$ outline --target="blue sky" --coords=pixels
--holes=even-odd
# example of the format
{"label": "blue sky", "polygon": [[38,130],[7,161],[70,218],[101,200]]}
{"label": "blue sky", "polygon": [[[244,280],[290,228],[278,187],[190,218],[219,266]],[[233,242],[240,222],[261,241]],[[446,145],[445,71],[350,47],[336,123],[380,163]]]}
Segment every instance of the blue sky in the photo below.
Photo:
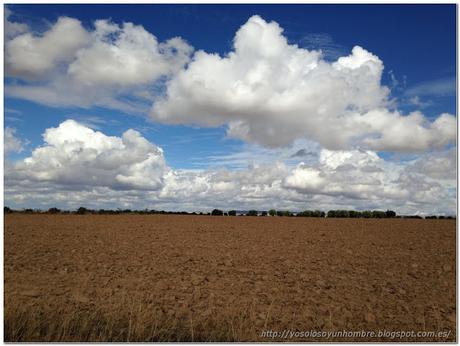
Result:
{"label": "blue sky", "polygon": [[[384,98],[385,108],[390,112],[398,111],[401,120],[412,111],[420,111],[428,126],[443,113],[456,114],[455,78],[456,74],[456,5],[219,5],[8,5],[8,21],[12,28],[21,28],[9,38],[12,48],[20,35],[45,36],[62,16],[79,20],[82,30],[92,34],[95,20],[106,19],[118,25],[128,21],[141,27],[161,43],[178,36],[193,48],[188,65],[195,58],[198,51],[225,57],[235,49],[233,45],[236,32],[256,14],[265,23],[276,22],[288,44],[308,50],[323,50],[323,62],[332,66],[337,59],[350,55],[354,46],[359,46],[380,60],[382,72],[377,96],[373,94],[367,97]],[[166,85],[165,80],[174,79],[178,71],[141,86],[153,98],[166,95],[171,100],[164,111],[166,122],[157,114],[156,101],[143,101],[139,111],[124,110],[93,103],[83,104],[73,102],[50,106],[50,102],[22,96],[21,92],[8,92],[9,87],[45,86],[56,75],[56,83],[63,82],[58,70],[31,79],[27,67],[7,63],[6,85],[5,108],[5,127],[15,129],[14,135],[21,141],[22,150],[9,151],[8,158],[12,162],[19,162],[30,156],[35,149],[43,144],[43,133],[69,119],[107,135],[119,137],[129,129],[137,130],[148,141],[162,148],[167,165],[171,170],[209,169],[215,166],[238,169],[243,161],[250,165],[255,161],[284,161],[305,141],[312,150],[355,150],[352,144],[343,145],[309,131],[310,125],[306,126],[305,134],[288,135],[284,133],[279,141],[271,140],[254,128],[251,120],[246,124],[255,135],[233,135],[228,129],[232,120],[221,114],[216,114],[218,121],[200,116],[198,112],[233,112],[234,108],[206,108],[202,105],[188,105],[187,111],[195,106],[198,115],[183,119],[172,100],[173,88]],[[441,149],[448,150],[454,144],[435,138],[420,147],[382,143],[368,146],[388,164],[397,164],[401,159],[413,160]],[[124,88],[122,92],[112,97],[119,102],[138,100]],[[249,112],[262,117],[256,109],[246,109],[235,115],[243,119],[253,117]],[[273,138],[279,135],[273,132],[274,125],[267,129]],[[240,155],[236,166],[232,165],[234,155]],[[289,160],[288,165],[300,164],[300,160]],[[348,105],[347,110],[362,106]],[[381,109],[383,104],[380,99],[377,108]],[[353,74],[357,84],[361,79]],[[139,86],[130,84],[138,92]],[[292,114],[293,124],[298,120]]]}

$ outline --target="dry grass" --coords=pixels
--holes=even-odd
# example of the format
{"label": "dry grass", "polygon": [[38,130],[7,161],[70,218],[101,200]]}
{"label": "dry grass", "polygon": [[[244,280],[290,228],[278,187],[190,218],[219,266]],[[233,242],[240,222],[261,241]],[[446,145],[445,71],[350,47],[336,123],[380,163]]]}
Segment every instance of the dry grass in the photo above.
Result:
{"label": "dry grass", "polygon": [[174,311],[164,311],[153,304],[146,302],[141,299],[125,296],[126,299],[110,304],[110,310],[95,306],[91,304],[71,305],[56,307],[41,305],[22,307],[18,305],[8,304],[14,308],[5,309],[5,324],[4,333],[6,342],[117,342],[180,341],[184,342],[229,341],[256,340],[260,333],[261,321],[256,319],[250,309],[233,314],[228,311],[220,316],[214,316],[204,315],[178,309]]}

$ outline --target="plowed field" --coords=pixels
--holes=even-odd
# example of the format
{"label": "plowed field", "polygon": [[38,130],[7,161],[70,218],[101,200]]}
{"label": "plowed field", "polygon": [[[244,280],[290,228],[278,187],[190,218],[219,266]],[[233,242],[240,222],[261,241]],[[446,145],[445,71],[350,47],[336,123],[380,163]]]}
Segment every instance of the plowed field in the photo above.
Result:
{"label": "plowed field", "polygon": [[[289,341],[398,341],[405,340],[428,341],[454,341],[456,337],[456,228],[453,220],[361,219],[327,219],[275,217],[229,217],[162,215],[33,215],[11,214],[5,216],[4,247],[5,341]],[[373,332],[377,335],[363,337],[325,334],[332,331]],[[411,332],[420,334],[393,339],[389,332]],[[426,333],[446,332],[440,336]]]}

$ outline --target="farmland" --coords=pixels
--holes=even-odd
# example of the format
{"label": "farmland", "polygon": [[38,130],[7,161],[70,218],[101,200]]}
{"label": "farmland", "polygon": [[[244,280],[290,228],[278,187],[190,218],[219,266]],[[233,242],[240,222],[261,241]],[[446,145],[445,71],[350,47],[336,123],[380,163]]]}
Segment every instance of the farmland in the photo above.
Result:
{"label": "farmland", "polygon": [[433,341],[456,340],[456,229],[454,220],[292,218],[280,217],[227,217],[166,215],[30,215],[13,213],[5,216],[4,249],[5,341],[348,341],[390,341],[389,337],[317,339],[312,338],[272,339],[263,331],[341,331],[445,331],[447,338],[427,337],[410,337],[402,340]]}

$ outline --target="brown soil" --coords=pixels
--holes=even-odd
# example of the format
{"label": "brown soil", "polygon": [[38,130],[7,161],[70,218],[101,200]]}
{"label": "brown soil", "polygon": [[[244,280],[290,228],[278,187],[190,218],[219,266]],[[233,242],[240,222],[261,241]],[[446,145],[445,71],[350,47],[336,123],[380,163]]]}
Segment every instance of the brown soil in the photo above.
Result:
{"label": "brown soil", "polygon": [[[453,220],[401,220],[325,219],[274,217],[237,217],[133,215],[30,215],[10,214],[5,217],[4,255],[5,303],[5,341],[14,341],[303,341],[376,341],[383,340],[456,341],[456,226]],[[370,331],[379,332],[444,331],[448,337],[420,336],[398,339],[388,337],[306,337],[300,334],[291,339],[288,332]],[[271,338],[277,332],[284,337]]]}

